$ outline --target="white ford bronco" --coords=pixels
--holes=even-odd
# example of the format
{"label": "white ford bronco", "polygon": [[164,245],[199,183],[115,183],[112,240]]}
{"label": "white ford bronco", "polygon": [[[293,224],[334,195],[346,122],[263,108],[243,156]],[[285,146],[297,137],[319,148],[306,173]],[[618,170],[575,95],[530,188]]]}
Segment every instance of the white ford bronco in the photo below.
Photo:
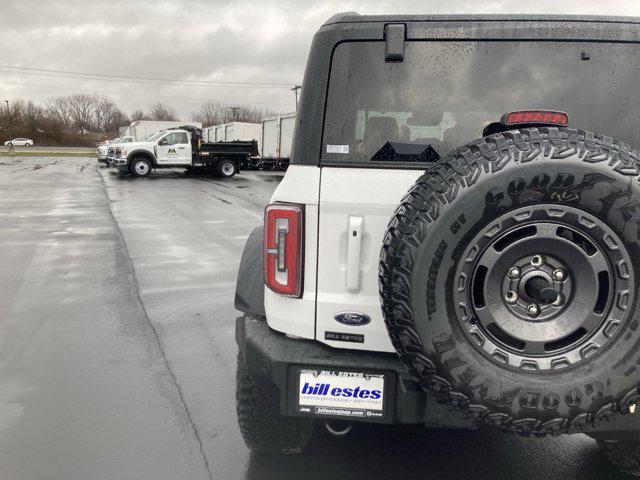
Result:
{"label": "white ford bronco", "polygon": [[640,72],[640,19],[604,17],[362,16],[344,13],[329,20],[315,36],[309,56],[297,121],[291,165],[265,211],[264,225],[250,234],[240,264],[235,304],[242,313],[235,326],[238,345],[237,410],[240,428],[248,447],[257,451],[292,453],[301,451],[319,420],[333,433],[345,434],[354,422],[469,428],[482,424],[526,436],[585,433],[596,439],[612,462],[627,472],[640,476],[640,390],[640,333],[636,273],[640,274],[640,145],[640,96],[636,87]]}

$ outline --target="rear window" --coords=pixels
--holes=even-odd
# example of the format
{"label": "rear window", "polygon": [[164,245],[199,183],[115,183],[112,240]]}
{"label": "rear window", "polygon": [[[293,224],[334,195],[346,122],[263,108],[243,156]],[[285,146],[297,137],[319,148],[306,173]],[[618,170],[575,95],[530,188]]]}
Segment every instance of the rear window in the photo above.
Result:
{"label": "rear window", "polygon": [[532,109],[560,110],[569,113],[569,127],[585,129],[613,137],[639,147],[640,96],[637,87],[640,74],[640,54],[636,44],[515,41],[415,41],[406,43],[404,61],[400,63],[385,63],[385,42],[343,43],[336,48],[333,55],[325,118],[322,159],[326,163],[373,163],[388,166],[403,164],[417,165],[442,158],[457,147],[480,137],[485,126],[499,120],[503,114],[511,110]]}

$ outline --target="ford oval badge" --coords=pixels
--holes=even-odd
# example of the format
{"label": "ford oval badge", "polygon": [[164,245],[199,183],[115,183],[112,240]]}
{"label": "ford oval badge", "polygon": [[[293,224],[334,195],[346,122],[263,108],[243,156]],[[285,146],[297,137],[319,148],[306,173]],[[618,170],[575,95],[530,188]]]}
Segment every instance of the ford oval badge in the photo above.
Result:
{"label": "ford oval badge", "polygon": [[371,320],[369,316],[365,314],[357,312],[341,312],[334,315],[334,319],[338,322],[344,325],[351,326],[361,326],[369,324]]}

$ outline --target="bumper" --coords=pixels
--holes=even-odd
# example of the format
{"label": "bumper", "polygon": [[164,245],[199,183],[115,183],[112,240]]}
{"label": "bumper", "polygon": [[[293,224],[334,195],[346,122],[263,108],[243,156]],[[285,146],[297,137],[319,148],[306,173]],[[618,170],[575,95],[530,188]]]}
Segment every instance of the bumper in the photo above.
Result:
{"label": "bumper", "polygon": [[[474,428],[473,422],[443,405],[438,404],[435,398],[425,393],[409,376],[394,354],[345,351],[330,348],[313,341],[292,339],[270,329],[263,317],[251,316],[244,316],[237,319],[236,326],[236,340],[245,359],[249,372],[254,379],[270,397],[274,405],[280,405],[280,413],[285,416],[310,416],[301,412],[296,402],[299,390],[297,373],[300,368],[377,373],[384,374],[387,380],[385,408],[385,416],[374,418],[359,418],[354,420],[391,424],[425,424],[453,428]],[[345,418],[339,416],[321,415],[322,418]]]}
{"label": "bumper", "polygon": [[128,167],[127,160],[126,158],[112,158],[114,159],[110,159],[110,166],[113,166],[117,168],[122,171],[128,171]]}

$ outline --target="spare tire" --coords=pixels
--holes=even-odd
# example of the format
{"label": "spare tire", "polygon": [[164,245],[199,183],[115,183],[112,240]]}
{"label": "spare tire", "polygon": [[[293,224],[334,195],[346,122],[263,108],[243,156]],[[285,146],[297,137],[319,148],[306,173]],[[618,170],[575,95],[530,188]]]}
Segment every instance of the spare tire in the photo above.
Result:
{"label": "spare tire", "polygon": [[491,135],[462,147],[439,162],[418,179],[397,208],[384,238],[379,269],[379,282],[383,314],[394,347],[416,382],[465,414],[508,430],[529,434],[573,432],[618,413],[627,413],[630,405],[640,401],[640,331],[638,319],[636,285],[640,264],[640,168],[637,151],[608,137],[574,129],[530,128]]}

